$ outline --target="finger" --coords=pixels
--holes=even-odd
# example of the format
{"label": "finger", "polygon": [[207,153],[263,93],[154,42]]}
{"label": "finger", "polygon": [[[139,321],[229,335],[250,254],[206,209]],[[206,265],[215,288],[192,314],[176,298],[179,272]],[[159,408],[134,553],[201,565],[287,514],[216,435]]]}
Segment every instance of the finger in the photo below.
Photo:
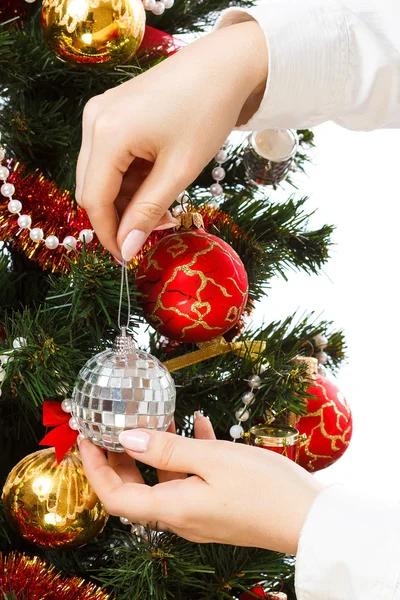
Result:
{"label": "finger", "polygon": [[92,133],[94,121],[99,109],[100,99],[98,96],[90,100],[86,105],[83,113],[82,124],[82,139],[80,152],[78,158],[76,172],[76,189],[75,194],[78,204],[82,205],[82,193],[84,178],[92,146]]}
{"label": "finger", "polygon": [[[223,442],[191,439],[169,433],[152,430],[143,430],[138,429],[123,431],[118,438],[128,454],[144,463],[164,471],[172,471],[195,474],[207,480],[216,468],[211,466],[215,461],[215,452],[218,452],[221,459],[221,450],[223,450]],[[218,466],[222,464],[224,460],[219,460]]]}
{"label": "finger", "polygon": [[107,142],[107,152],[105,152],[106,138],[104,132],[97,133],[93,126],[92,146],[84,177],[81,201],[86,210],[98,237],[103,246],[119,259],[121,259],[121,254],[116,239],[118,228],[118,215],[114,203],[119,194],[123,177],[134,158],[128,151],[119,149],[117,135],[113,139],[113,143]]}
{"label": "finger", "polygon": [[157,225],[183,188],[184,183],[181,177],[172,177],[171,173],[174,168],[174,163],[159,156],[156,161],[150,173],[133,197],[122,218],[118,230],[117,239],[124,259],[129,262],[140,250],[148,236]]}
{"label": "finger", "polygon": [[[188,475],[185,473],[181,473],[173,471],[168,471],[158,470],[158,479],[160,483],[180,479],[185,479]],[[176,427],[174,419],[168,428],[168,432],[172,434],[176,434]]]}
{"label": "finger", "polygon": [[155,494],[152,488],[146,485],[135,483],[123,483],[120,477],[110,465],[103,451],[85,438],[80,442],[79,447],[85,473],[91,485],[109,513],[116,516],[124,516],[141,523],[153,522],[158,520],[157,504],[154,500]]}
{"label": "finger", "polygon": [[118,452],[114,452],[108,451],[108,461],[110,465],[119,476],[123,483],[144,483],[142,476],[136,464],[135,460],[125,453]]}
{"label": "finger", "polygon": [[217,440],[210,420],[203,415],[198,410],[194,414],[195,419],[194,422],[194,429],[195,439],[213,440]]}

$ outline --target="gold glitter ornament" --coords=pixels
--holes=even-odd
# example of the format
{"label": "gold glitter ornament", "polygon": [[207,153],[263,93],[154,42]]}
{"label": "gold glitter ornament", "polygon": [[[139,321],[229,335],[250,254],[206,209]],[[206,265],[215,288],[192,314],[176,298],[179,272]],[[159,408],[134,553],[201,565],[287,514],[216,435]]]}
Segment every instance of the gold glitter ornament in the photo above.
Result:
{"label": "gold glitter ornament", "polygon": [[25,539],[43,548],[62,549],[70,549],[84,545],[101,533],[107,521],[108,516],[102,504],[92,489],[84,472],[80,456],[75,448],[66,454],[61,462],[57,463],[54,448],[38,451],[25,457],[11,471],[4,486],[2,499],[6,518],[13,529]]}
{"label": "gold glitter ornament", "polygon": [[88,65],[105,65],[110,68],[126,63],[135,54],[141,43],[144,35],[146,18],[142,0],[44,0],[41,15],[42,32],[45,42],[58,58],[69,63]]}

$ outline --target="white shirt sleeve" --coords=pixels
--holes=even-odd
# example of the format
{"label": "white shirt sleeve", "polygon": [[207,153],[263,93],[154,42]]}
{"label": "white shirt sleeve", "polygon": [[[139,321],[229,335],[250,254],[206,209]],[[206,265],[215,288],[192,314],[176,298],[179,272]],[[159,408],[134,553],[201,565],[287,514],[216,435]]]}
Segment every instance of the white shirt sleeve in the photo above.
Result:
{"label": "white shirt sleeve", "polygon": [[369,130],[380,128],[400,127],[400,0],[265,0],[261,4],[250,9],[230,8],[221,15],[216,24],[216,28],[251,19],[257,20],[265,34],[269,56],[269,70],[266,90],[259,109],[247,124],[239,129],[256,130],[267,128],[308,128],[329,120],[350,129]]}
{"label": "white shirt sleeve", "polygon": [[400,600],[400,509],[398,505],[381,503],[349,491],[340,485],[333,485],[325,489],[318,495],[311,508],[302,529],[298,549],[296,567],[296,592],[298,600]]}

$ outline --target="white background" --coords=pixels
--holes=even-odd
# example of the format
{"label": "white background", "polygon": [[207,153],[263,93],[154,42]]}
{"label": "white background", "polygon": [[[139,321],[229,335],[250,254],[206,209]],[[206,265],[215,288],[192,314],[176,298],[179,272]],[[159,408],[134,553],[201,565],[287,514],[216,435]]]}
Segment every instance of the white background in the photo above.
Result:
{"label": "white background", "polygon": [[[400,501],[399,432],[400,419],[399,374],[399,249],[399,149],[400,135],[399,131],[351,132],[329,123],[315,128],[315,148],[312,165],[307,166],[307,176],[296,174],[295,179],[299,195],[310,196],[306,209],[319,209],[309,222],[309,228],[316,228],[325,223],[336,224],[331,258],[320,276],[308,276],[302,273],[289,273],[288,283],[277,278],[272,281],[268,297],[258,307],[254,318],[268,322],[278,318],[283,318],[297,310],[315,310],[345,330],[348,346],[348,361],[337,377],[337,383],[345,394],[353,412],[354,422],[353,440],[345,455],[334,465],[315,476],[327,483],[340,482],[373,495]],[[286,184],[284,198],[293,190]]]}

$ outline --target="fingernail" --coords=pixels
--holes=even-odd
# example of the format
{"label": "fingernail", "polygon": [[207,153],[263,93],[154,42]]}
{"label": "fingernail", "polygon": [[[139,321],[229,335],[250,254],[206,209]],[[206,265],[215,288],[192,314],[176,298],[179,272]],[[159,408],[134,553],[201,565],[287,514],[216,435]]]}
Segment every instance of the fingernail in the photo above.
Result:
{"label": "fingernail", "polygon": [[194,414],[194,418],[196,419],[200,417],[203,417],[202,413],[199,411],[195,411]]}
{"label": "fingernail", "polygon": [[139,452],[143,452],[147,450],[149,445],[150,440],[150,436],[147,432],[132,430],[127,430],[120,433],[119,438],[120,443],[127,449],[132,451]]}
{"label": "fingernail", "polygon": [[172,219],[174,220],[169,221],[158,226],[154,228],[154,231],[159,231],[164,230],[169,228],[173,228],[179,225],[179,221],[176,219]]}
{"label": "fingernail", "polygon": [[82,434],[79,434],[77,437],[77,441],[78,447],[79,447],[81,443],[85,438],[86,440],[86,436]]}
{"label": "fingernail", "polygon": [[147,238],[146,232],[136,229],[130,232],[125,239],[122,245],[121,250],[122,257],[125,262],[130,262],[135,255],[139,252]]}

